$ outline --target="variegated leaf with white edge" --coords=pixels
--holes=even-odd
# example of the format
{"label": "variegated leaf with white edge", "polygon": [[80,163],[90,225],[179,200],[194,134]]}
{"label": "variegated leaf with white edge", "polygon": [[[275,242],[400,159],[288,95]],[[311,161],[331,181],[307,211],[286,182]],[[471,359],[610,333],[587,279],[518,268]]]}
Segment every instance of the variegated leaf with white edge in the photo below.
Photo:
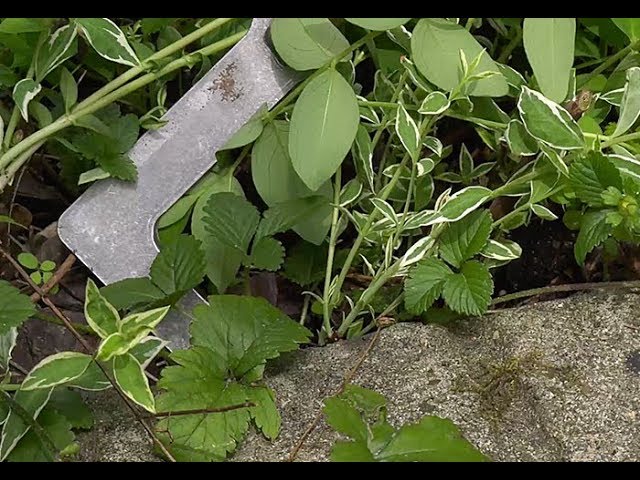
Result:
{"label": "variegated leaf with white edge", "polygon": [[38,94],[42,88],[40,84],[29,78],[26,78],[15,84],[13,91],[13,100],[18,107],[24,120],[28,122],[28,108],[29,104]]}
{"label": "variegated leaf with white edge", "polygon": [[359,197],[363,189],[362,184],[358,180],[354,178],[347,183],[342,189],[340,195],[340,206],[345,207],[356,201]]}
{"label": "variegated leaf with white edge", "polygon": [[143,369],[146,369],[150,363],[168,344],[168,342],[155,336],[149,336],[143,339],[128,352],[135,357],[141,365]]}
{"label": "variegated leaf with white edge", "polygon": [[155,414],[155,403],[153,394],[149,386],[148,380],[141,365],[135,357],[131,353],[114,358],[113,365],[114,378],[117,383],[124,394],[134,402],[150,412]]}
{"label": "variegated leaf with white edge", "polygon": [[86,39],[100,56],[108,60],[125,65],[135,67],[140,65],[140,61],[128,41],[125,35],[122,31],[114,22],[107,18],[78,18],[76,21]]}
{"label": "variegated leaf with white edge", "polygon": [[640,115],[640,67],[631,67],[626,72],[626,77],[627,81],[624,90],[620,105],[620,115],[614,132],[612,137],[616,137],[621,135],[628,131],[634,124]]}
{"label": "variegated leaf with white edge", "polygon": [[378,198],[372,198],[371,201],[374,206],[384,217],[390,221],[396,226],[398,222],[398,217],[395,211],[391,205],[385,201]]}
{"label": "variegated leaf with white edge", "polygon": [[627,175],[634,178],[636,181],[640,181],[640,160],[634,157],[626,155],[612,154],[606,156],[620,171],[622,175]]}
{"label": "variegated leaf with white edge", "polygon": [[101,361],[107,361],[117,356],[127,353],[134,345],[125,335],[119,332],[115,332],[102,341],[97,351],[96,358]]}
{"label": "variegated leaf with white edge", "polygon": [[399,267],[402,269],[419,261],[423,258],[428,251],[432,248],[435,243],[435,238],[434,240],[431,236],[427,236],[422,238],[412,245],[407,251],[400,261]]}
{"label": "variegated leaf with white edge", "polygon": [[75,24],[71,23],[63,26],[54,31],[51,35],[42,45],[38,51],[35,66],[35,73],[36,81],[40,82],[53,70],[77,53],[77,29]]}
{"label": "variegated leaf with white edge", "polygon": [[522,249],[516,242],[509,240],[502,240],[498,241],[490,238],[480,254],[484,257],[500,261],[510,261],[519,258],[522,253]]}
{"label": "variegated leaf with white edge", "polygon": [[479,186],[471,186],[463,189],[450,196],[444,205],[439,209],[438,214],[439,221],[433,221],[432,223],[445,223],[454,222],[461,219],[487,201],[492,196],[492,191],[487,188]]}
{"label": "variegated leaf with white edge", "polygon": [[16,327],[12,327],[6,332],[0,335],[0,375],[2,375],[9,370],[9,363],[11,359],[12,352],[16,345],[17,337],[18,333]]}
{"label": "variegated leaf with white edge", "polygon": [[23,381],[21,389],[26,391],[53,387],[67,383],[76,379],[82,375],[87,369],[92,360],[91,356],[78,352],[67,351],[58,353],[45,358],[35,366],[31,370]]}
{"label": "variegated leaf with white edge", "polygon": [[352,148],[353,156],[355,160],[355,166],[357,171],[367,183],[372,193],[375,189],[374,184],[374,176],[372,158],[373,160],[372,144],[370,136],[365,127],[361,124],[359,124],[354,142]]}
{"label": "variegated leaf with white edge", "polygon": [[618,88],[602,94],[598,96],[598,99],[606,102],[613,106],[620,107],[622,102],[622,100],[625,90],[624,86],[623,88]]}
{"label": "variegated leaf with white edge", "polygon": [[104,339],[110,335],[118,331],[118,326],[120,321],[120,317],[116,309],[101,295],[99,290],[92,280],[88,279],[86,287],[86,293],[84,309],[85,317],[87,322],[93,331],[97,333],[100,337]]}
{"label": "variegated leaf with white edge", "polygon": [[448,97],[443,93],[439,91],[434,91],[427,95],[427,96],[423,101],[418,110],[419,113],[425,115],[437,115],[446,111],[450,107],[450,103]]}
{"label": "variegated leaf with white edge", "polygon": [[422,211],[413,213],[408,216],[403,226],[404,230],[411,230],[430,225],[432,220],[437,217],[437,213],[433,210],[424,210]]}
{"label": "variegated leaf with white edge", "polygon": [[559,153],[554,149],[549,147],[542,143],[540,143],[540,149],[543,155],[550,160],[550,161],[562,175],[569,177],[569,168]]}
{"label": "variegated leaf with white edge", "polygon": [[437,137],[428,136],[423,139],[423,146],[432,151],[436,156],[441,157],[443,153],[444,148],[442,143]]}
{"label": "variegated leaf with white edge", "polygon": [[132,314],[124,318],[119,325],[119,331],[129,337],[132,335],[138,336],[141,329],[146,330],[148,332],[152,330],[164,319],[170,308],[170,306],[166,306],[143,312]]}
{"label": "variegated leaf with white edge", "polygon": [[516,155],[528,156],[536,154],[539,150],[538,142],[529,133],[522,122],[516,119],[512,119],[508,124],[504,134],[504,137],[509,147],[509,150]]}
{"label": "variegated leaf with white edge", "polygon": [[581,149],[585,147],[585,141],[581,129],[566,109],[547,98],[539,92],[523,86],[517,105],[520,117],[526,129],[534,138],[550,147],[566,150]]}
{"label": "variegated leaf with white edge", "polygon": [[414,162],[418,160],[420,152],[420,136],[418,128],[415,122],[407,112],[403,105],[400,104],[397,109],[395,126],[396,132],[402,143]]}
{"label": "variegated leaf with white edge", "polygon": [[530,206],[530,207],[534,214],[540,218],[544,220],[548,220],[550,221],[557,220],[558,217],[550,210],[546,207],[542,205],[538,204],[534,204]]}

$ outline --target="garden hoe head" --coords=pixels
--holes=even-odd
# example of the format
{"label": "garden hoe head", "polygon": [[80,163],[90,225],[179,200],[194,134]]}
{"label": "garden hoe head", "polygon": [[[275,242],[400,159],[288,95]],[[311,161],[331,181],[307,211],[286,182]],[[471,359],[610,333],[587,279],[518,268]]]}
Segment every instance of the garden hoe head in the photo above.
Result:
{"label": "garden hoe head", "polygon": [[[158,250],[155,240],[155,225],[160,216],[216,163],[215,153],[266,103],[271,108],[297,83],[297,76],[277,61],[267,41],[270,18],[255,18],[247,35],[168,111],[164,118],[168,123],[160,129],[145,133],[129,153],[138,170],[138,182],[130,183],[109,179],[94,183],[59,219],[59,237],[101,281],[108,284],[127,278],[147,276]],[[173,310],[157,328],[159,336],[169,341],[172,349],[186,348],[189,344],[189,317]],[[194,289],[183,298],[179,310],[189,311],[204,300]]]}

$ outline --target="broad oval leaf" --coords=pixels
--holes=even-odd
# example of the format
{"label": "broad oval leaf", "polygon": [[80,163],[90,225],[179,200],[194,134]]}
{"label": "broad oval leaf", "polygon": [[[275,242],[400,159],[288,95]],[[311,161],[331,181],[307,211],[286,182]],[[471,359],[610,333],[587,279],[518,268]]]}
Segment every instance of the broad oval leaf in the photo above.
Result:
{"label": "broad oval leaf", "polygon": [[271,25],[271,38],[276,50],[282,59],[291,67],[300,71],[316,69],[324,65],[335,56],[349,48],[349,42],[335,26],[326,18],[275,18]]}
{"label": "broad oval leaf", "polygon": [[100,291],[104,298],[114,307],[119,310],[129,309],[138,305],[152,303],[165,298],[165,293],[147,277],[125,279],[105,286]]}
{"label": "broad oval leaf", "polygon": [[256,140],[262,132],[263,126],[262,116],[266,113],[268,109],[266,105],[262,105],[258,111],[253,115],[249,121],[245,124],[231,137],[220,151],[242,147]]}
{"label": "broad oval leaf", "polygon": [[18,327],[32,315],[36,314],[36,309],[28,296],[23,294],[16,288],[4,280],[0,280],[0,335],[7,334],[13,327]]}
{"label": "broad oval leaf", "polygon": [[[460,50],[464,53],[467,59],[474,59],[482,52],[483,48],[471,34],[464,27],[442,18],[422,18],[414,28],[411,40],[411,49],[415,63],[419,71],[431,82],[448,92],[457,87],[462,79],[460,68]],[[479,80],[469,89],[469,94],[473,96],[484,96],[499,97],[508,94],[508,85],[503,75],[499,73],[490,77]],[[482,55],[477,70],[473,73],[480,73],[489,71],[499,72],[497,65],[485,51]]]}
{"label": "broad oval leaf", "polygon": [[640,67],[631,67],[626,72],[626,77],[627,81],[624,90],[620,106],[620,114],[616,128],[612,136],[615,137],[623,134],[631,128],[640,115]]}
{"label": "broad oval leaf", "polygon": [[50,388],[70,382],[78,378],[85,372],[92,361],[92,357],[82,353],[68,351],[70,352],[61,352],[50,356],[44,359],[35,366],[28,374],[21,385],[21,389],[26,391],[30,390]]}
{"label": "broad oval leaf", "polygon": [[42,86],[37,82],[30,78],[26,78],[15,84],[13,91],[13,100],[18,107],[25,121],[28,121],[28,108],[29,104],[41,90]]}
{"label": "broad oval leaf", "polygon": [[518,102],[518,109],[521,119],[527,130],[534,138],[550,147],[568,150],[585,148],[585,141],[581,129],[566,109],[548,99],[538,92],[523,86]]}
{"label": "broad oval leaf", "polygon": [[349,150],[355,138],[359,122],[359,111],[356,97],[352,88],[337,71],[330,69],[316,78],[307,85],[296,102],[292,115],[289,139],[289,151],[294,169],[302,180],[311,190],[316,191],[336,172]]}
{"label": "broad oval leaf", "polygon": [[423,101],[418,110],[418,112],[424,115],[436,115],[442,113],[448,109],[450,105],[448,97],[443,93],[439,91],[434,91],[427,95],[427,97]]}
{"label": "broad oval leaf", "polygon": [[35,66],[35,77],[37,82],[41,82],[49,73],[77,53],[77,29],[75,24],[69,24],[61,27],[51,34],[51,35],[42,45],[38,51]]}
{"label": "broad oval leaf", "polygon": [[113,361],[113,366],[114,378],[117,383],[124,394],[134,402],[150,412],[155,414],[155,403],[153,394],[149,386],[148,380],[141,365],[135,357],[129,353],[125,355],[117,356]]}
{"label": "broad oval leaf", "polygon": [[526,54],[542,93],[551,100],[558,103],[564,101],[567,95],[571,70],[574,59],[574,50],[576,31],[576,22],[574,18],[525,18],[523,28],[523,41]]}
{"label": "broad oval leaf", "polygon": [[344,18],[349,22],[356,25],[370,30],[379,31],[389,30],[403,25],[408,22],[412,18]]}
{"label": "broad oval leaf", "polygon": [[282,121],[275,121],[266,125],[261,135],[253,146],[251,158],[251,171],[254,184],[261,198],[270,207],[282,202],[303,198],[313,195],[320,195],[326,198],[326,204],[319,208],[307,218],[293,226],[293,230],[305,240],[317,245],[323,242],[329,231],[331,224],[331,215],[332,209],[330,205],[333,194],[331,182],[327,181],[315,193],[307,187],[293,168],[288,148],[289,142],[289,123]]}
{"label": "broad oval leaf", "polygon": [[640,39],[640,18],[611,18],[614,24],[628,36],[632,43]]}
{"label": "broad oval leaf", "polygon": [[132,48],[129,44],[125,35],[115,23],[107,18],[78,18],[76,21],[84,36],[99,55],[108,60],[118,63],[134,67],[138,66],[140,62]]}

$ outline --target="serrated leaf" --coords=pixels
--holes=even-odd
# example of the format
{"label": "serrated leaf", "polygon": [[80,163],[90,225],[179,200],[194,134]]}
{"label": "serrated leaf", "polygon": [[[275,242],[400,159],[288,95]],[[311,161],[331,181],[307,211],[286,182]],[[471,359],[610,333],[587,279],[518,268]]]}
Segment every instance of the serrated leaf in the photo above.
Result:
{"label": "serrated leaf", "polygon": [[485,257],[488,258],[500,261],[508,261],[516,259],[520,257],[522,253],[522,249],[516,242],[509,240],[501,240],[499,241],[491,239],[490,238],[480,253]]}
{"label": "serrated leaf", "polygon": [[137,180],[138,176],[137,168],[131,159],[127,155],[121,154],[116,155],[112,155],[96,158],[97,162],[104,171],[110,174],[110,176],[121,180],[133,182]]}
{"label": "serrated leaf", "polygon": [[412,18],[344,18],[349,22],[356,25],[370,30],[379,31],[389,30],[403,25],[408,22]]}
{"label": "serrated leaf", "polygon": [[35,366],[31,370],[22,382],[21,389],[25,391],[40,389],[46,389],[67,383],[79,377],[85,372],[92,360],[92,356],[77,352],[60,352],[44,359]]}
{"label": "serrated leaf", "polygon": [[65,388],[59,389],[54,390],[48,403],[47,409],[50,408],[54,409],[66,419],[74,429],[83,429],[87,430],[93,427],[93,415],[90,408],[84,402],[81,395],[76,391]]}
{"label": "serrated leaf", "polygon": [[417,126],[415,122],[407,112],[403,105],[400,104],[397,109],[395,125],[396,133],[400,139],[404,147],[414,162],[418,162],[420,151],[420,134]]}
{"label": "serrated leaf", "polygon": [[[247,252],[252,238],[257,228],[260,217],[258,210],[249,202],[243,198],[228,192],[222,192],[211,196],[204,210],[205,215],[204,226],[211,239],[225,246],[233,248],[243,253]],[[204,245],[205,250],[210,242],[207,240]]]}
{"label": "serrated leaf", "polygon": [[353,89],[337,71],[330,69],[317,77],[306,86],[295,104],[291,119],[289,142],[289,151],[293,167],[300,178],[311,190],[316,191],[337,171],[349,150],[355,138],[359,122],[359,112],[357,100]]}
{"label": "serrated leaf", "polygon": [[326,198],[326,202],[307,218],[302,220],[292,228],[306,241],[316,244],[322,243],[328,234],[331,224],[331,215],[332,209],[330,205],[333,195],[333,191],[330,180],[326,182],[315,192],[308,188],[300,178],[293,168],[289,154],[289,123],[282,121],[275,121],[265,126],[262,133],[254,145],[251,157],[251,171],[254,184],[260,196],[268,206],[287,201],[317,195],[321,195]]}
{"label": "serrated leaf", "polygon": [[247,389],[248,401],[255,403],[257,406],[250,408],[250,414],[256,425],[260,429],[264,436],[270,440],[275,440],[279,433],[281,424],[281,418],[275,402],[275,394],[269,387],[254,387]]}
{"label": "serrated leaf", "polygon": [[152,282],[168,296],[178,292],[185,292],[197,286],[203,279],[205,272],[205,264],[204,255],[199,241],[191,235],[180,235],[175,241],[162,245],[160,251],[151,266],[150,275]]}
{"label": "serrated leaf", "polygon": [[59,28],[51,34],[49,38],[43,43],[38,51],[35,66],[36,81],[40,82],[53,70],[77,53],[77,30],[75,24],[68,24]]}
{"label": "serrated leaf", "polygon": [[523,26],[523,42],[526,54],[538,84],[545,96],[555,102],[562,102],[566,99],[570,75],[574,59],[574,49],[576,33],[576,20],[572,18],[525,18]]}
{"label": "serrated leaf", "polygon": [[327,251],[326,245],[322,245],[318,246],[304,241],[300,241],[288,250],[288,255],[284,262],[283,274],[290,280],[302,286],[306,286],[323,279],[325,274]]}
{"label": "serrated leaf", "polygon": [[435,91],[428,94],[423,101],[419,107],[418,112],[424,115],[437,115],[446,111],[450,107],[450,103],[448,97],[443,93],[439,91]]}
{"label": "serrated leaf", "polygon": [[518,102],[518,111],[526,129],[534,138],[550,147],[567,150],[584,148],[585,142],[581,129],[566,109],[548,99],[538,92],[523,86]]}
{"label": "serrated leaf", "polygon": [[443,262],[435,258],[427,258],[422,260],[414,267],[410,271],[405,283],[404,291],[405,293],[405,307],[410,313],[418,314],[427,310],[440,295],[445,282],[449,276],[453,274],[450,268]]}
{"label": "serrated leaf", "polygon": [[[38,423],[52,442],[57,451],[50,453],[55,456],[75,439],[75,436],[71,430],[72,426],[67,419],[53,408],[47,406],[38,417]],[[6,459],[7,462],[45,462],[50,461],[42,449],[49,447],[44,445],[36,433],[30,430],[21,440]]]}
{"label": "serrated leaf", "polygon": [[29,104],[41,90],[42,86],[37,82],[30,78],[26,78],[15,84],[12,96],[15,103],[18,107],[24,120],[28,122],[28,108]]}
{"label": "serrated leaf", "polygon": [[11,328],[19,326],[32,315],[34,315],[36,311],[29,297],[20,293],[20,291],[4,280],[0,280],[0,336],[10,331]]}
{"label": "serrated leaf", "polygon": [[253,267],[259,269],[271,271],[277,271],[282,264],[284,257],[284,249],[281,243],[272,237],[262,237],[255,244],[252,250],[250,263]]}
{"label": "serrated leaf", "polygon": [[94,282],[88,278],[86,288],[84,311],[86,320],[90,327],[103,339],[114,333],[118,330],[117,326],[120,320],[120,317],[117,311],[101,294]]}
{"label": "serrated leaf", "polygon": [[491,231],[492,221],[491,217],[487,210],[478,210],[470,214],[458,221],[449,224],[445,231],[439,237],[440,245],[439,249],[440,255],[443,259],[453,266],[458,267],[466,260],[472,257],[481,251],[487,242]]}
{"label": "serrated leaf", "polygon": [[147,277],[126,279],[105,286],[99,291],[102,295],[112,306],[118,310],[127,310],[137,305],[145,303],[151,303],[165,298],[165,293]]}
{"label": "serrated leaf", "polygon": [[[422,18],[413,30],[411,41],[411,47],[413,58],[418,69],[428,80],[447,92],[451,91],[458,86],[462,78],[459,60],[459,51],[463,51],[467,59],[473,59],[481,54],[480,62],[475,73],[480,73],[488,71],[498,72],[498,67],[478,42],[465,28],[442,18]],[[480,97],[484,96],[499,97],[508,94],[508,86],[502,74],[476,81],[471,87],[468,94]]]}
{"label": "serrated leaf", "polygon": [[598,152],[592,152],[573,162],[570,168],[569,178],[569,182],[577,197],[582,201],[592,206],[597,207],[603,206],[603,200],[601,194],[609,187],[614,187],[622,191],[622,180],[618,168],[614,165],[610,159]]}
{"label": "serrated leaf", "polygon": [[107,18],[79,18],[75,20],[82,31],[86,39],[100,56],[110,61],[134,67],[138,66],[140,62],[135,53],[129,44],[126,37],[122,31],[114,22]]}
{"label": "serrated leaf", "polygon": [[322,66],[334,57],[349,47],[349,42],[335,26],[326,18],[274,18],[270,30],[272,40],[276,50],[282,59],[291,67],[300,71],[316,69]]}
{"label": "serrated leaf", "polygon": [[134,402],[142,407],[146,410],[153,413],[155,412],[155,403],[153,394],[149,386],[148,380],[144,373],[144,370],[136,358],[130,354],[114,357],[113,364],[114,378],[120,387],[123,393]]}
{"label": "serrated leaf", "polygon": [[269,359],[277,357],[280,353],[297,349],[298,345],[308,341],[309,331],[261,298],[230,295],[217,295],[209,297],[209,305],[199,305],[194,310],[195,319],[191,325],[192,344],[207,347],[222,357],[218,368],[232,372],[236,378],[240,378]]}
{"label": "serrated leaf", "polygon": [[540,150],[537,141],[527,131],[523,123],[516,119],[510,121],[504,135],[506,141],[511,152],[517,155],[527,156],[534,155]]}
{"label": "serrated leaf", "polygon": [[614,132],[612,137],[616,137],[621,135],[628,131],[634,124],[640,115],[640,67],[631,67],[626,72],[626,77],[627,81],[625,85],[620,107],[620,115]]}
{"label": "serrated leaf", "polygon": [[[0,438],[0,462],[4,461],[16,446],[22,437],[23,438],[31,428],[30,424],[26,423],[16,411],[11,410],[4,424]],[[39,390],[27,391],[18,390],[13,397],[13,400],[19,404],[35,420],[46,405],[51,395],[53,389],[43,389]]]}
{"label": "serrated leaf", "polygon": [[580,229],[574,248],[574,255],[578,264],[582,267],[587,254],[611,235],[612,230],[612,226],[606,222],[606,218],[609,212],[604,210],[587,212],[583,216]]}
{"label": "serrated leaf", "polygon": [[425,416],[417,423],[401,427],[386,446],[377,456],[378,461],[409,462],[441,462],[451,461],[460,462],[464,461],[471,462],[487,461],[486,457],[464,438],[458,428],[451,420],[432,416]]}
{"label": "serrated leaf", "polygon": [[478,316],[483,314],[487,309],[491,301],[491,296],[493,292],[493,281],[490,273],[487,267],[478,261],[471,260],[463,264],[459,273],[452,274],[447,279],[443,287],[442,295],[448,306],[453,310],[461,314]]}

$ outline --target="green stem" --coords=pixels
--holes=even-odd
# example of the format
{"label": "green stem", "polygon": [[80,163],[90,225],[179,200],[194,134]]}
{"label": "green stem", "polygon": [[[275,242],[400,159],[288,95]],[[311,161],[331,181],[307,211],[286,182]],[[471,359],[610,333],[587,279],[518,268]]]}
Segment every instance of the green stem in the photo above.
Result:
{"label": "green stem", "polygon": [[[600,145],[602,149],[607,148],[613,145],[626,142],[635,140],[640,139],[640,132],[633,133],[612,138],[608,137],[606,141]],[[602,136],[599,138],[603,138]]]}
{"label": "green stem", "polygon": [[6,186],[10,183],[14,176],[18,171],[31,157],[44,143],[44,140],[39,142],[33,146],[28,150],[22,154],[12,163],[3,171],[0,170],[0,192],[2,192]]}
{"label": "green stem", "polygon": [[523,36],[523,31],[521,27],[517,26],[516,34],[502,52],[500,56],[498,57],[497,62],[502,63],[506,63],[513,51],[521,41]]}
{"label": "green stem", "polygon": [[323,327],[329,339],[332,335],[331,315],[332,309],[330,306],[332,296],[330,291],[335,251],[338,233],[340,195],[341,191],[341,166],[335,173],[333,210],[328,253],[325,273],[325,277],[323,293]]}
{"label": "green stem", "polygon": [[8,150],[0,159],[0,170],[6,168],[13,159],[40,142],[44,141],[56,133],[72,125],[81,117],[99,110],[121,98],[167,74],[186,66],[199,56],[208,56],[228,48],[236,43],[246,34],[246,30],[240,32],[199,50],[194,53],[171,62],[157,72],[147,74],[112,92],[84,108],[62,116],[53,123],[31,135],[17,145]]}
{"label": "green stem", "polygon": [[342,52],[338,54],[308,77],[303,81],[293,90],[274,108],[263,116],[263,121],[268,122],[276,118],[280,115],[286,106],[298,97],[303,90],[311,81],[319,76],[334,64],[365,44],[368,40],[375,38],[383,32],[376,32],[372,31],[353,44]]}
{"label": "green stem", "polygon": [[11,141],[15,130],[19,121],[21,115],[19,109],[17,105],[15,105],[12,112],[10,119],[5,132],[4,141],[3,145],[5,150],[8,150],[11,146]]}
{"label": "green stem", "polygon": [[0,384],[0,391],[10,392],[19,390],[21,386],[21,384]]}
{"label": "green stem", "polygon": [[579,88],[588,83],[592,78],[608,69],[610,67],[627,56],[631,52],[640,48],[640,41],[638,41],[629,45],[615,54],[609,57],[599,66],[591,72],[581,79],[580,83],[576,86]]}
{"label": "green stem", "polygon": [[117,89],[141,73],[153,67],[153,63],[181,50],[188,45],[235,19],[231,18],[217,18],[184,37],[153,54],[142,62],[139,66],[133,67],[91,95],[76,106],[73,111],[82,110],[109,93]]}

